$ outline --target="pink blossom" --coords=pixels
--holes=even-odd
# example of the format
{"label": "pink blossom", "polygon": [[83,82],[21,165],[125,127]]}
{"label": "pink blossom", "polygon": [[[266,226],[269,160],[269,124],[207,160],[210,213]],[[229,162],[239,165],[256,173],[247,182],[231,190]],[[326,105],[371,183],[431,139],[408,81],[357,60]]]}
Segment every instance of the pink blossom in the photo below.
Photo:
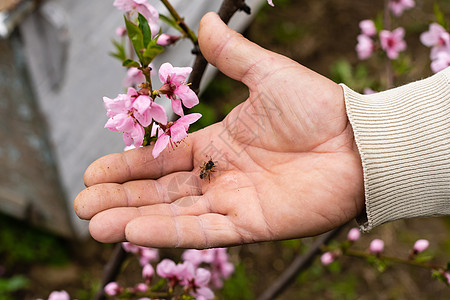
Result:
{"label": "pink blossom", "polygon": [[326,266],[332,263],[335,259],[335,257],[333,253],[329,252],[324,252],[326,253],[323,253],[320,259],[322,264],[325,266]]}
{"label": "pink blossom", "polygon": [[48,300],[70,300],[70,296],[66,291],[62,290],[63,291],[53,291],[49,296]]}
{"label": "pink blossom", "polygon": [[274,6],[273,1],[271,0],[267,0],[268,4],[272,6],[273,8]]}
{"label": "pink blossom", "polygon": [[363,92],[365,95],[373,94],[377,92],[375,91],[370,88],[365,88]]}
{"label": "pink blossom", "polygon": [[142,277],[148,282],[150,282],[152,278],[153,277],[155,272],[153,266],[150,264],[146,264],[143,268],[142,273]]}
{"label": "pink blossom", "polygon": [[212,285],[216,288],[221,288],[223,285],[223,279],[228,279],[234,271],[234,265],[228,261],[228,255],[225,248],[214,248],[210,249],[199,250],[193,249],[189,249],[184,252],[182,256],[183,259],[192,263],[196,267],[203,263],[210,264],[211,278]]}
{"label": "pink blossom", "polygon": [[163,85],[159,90],[160,94],[165,94],[172,102],[172,106],[174,113],[180,116],[184,115],[181,103],[187,108],[191,108],[200,102],[199,101],[198,98],[194,91],[190,89],[186,82],[188,75],[192,72],[192,68],[188,67],[174,67],[169,63],[164,63],[159,70],[159,77]]}
{"label": "pink blossom", "polygon": [[362,34],[357,37],[358,42],[356,46],[356,48],[357,54],[359,59],[364,60],[370,57],[372,54],[374,50],[374,42],[369,36]]}
{"label": "pink blossom", "polygon": [[381,253],[384,249],[384,242],[382,240],[378,239],[374,239],[370,244],[369,248],[370,252],[374,254],[377,254]]}
{"label": "pink blossom", "polygon": [[204,268],[196,268],[190,261],[186,261],[182,264],[179,264],[179,270],[178,277],[183,285],[188,286],[191,290],[191,295],[198,299],[214,299],[214,294],[208,286],[211,278],[211,272]]}
{"label": "pink blossom", "polygon": [[415,7],[415,3],[414,0],[390,0],[389,3],[389,7],[395,16],[399,16],[402,15],[403,11]]}
{"label": "pink blossom", "polygon": [[391,32],[386,30],[381,30],[380,35],[381,48],[386,51],[387,55],[389,59],[394,59],[398,58],[399,52],[406,50],[406,44],[403,39],[405,32],[403,28],[399,27]]}
{"label": "pink blossom", "polygon": [[109,282],[104,288],[105,293],[110,296],[115,296],[121,293],[123,289],[117,282]]}
{"label": "pink blossom", "polygon": [[369,19],[365,19],[367,20],[362,20],[359,24],[362,34],[366,35],[367,36],[372,36],[376,35],[377,31],[375,25],[373,21]]}
{"label": "pink blossom", "polygon": [[360,238],[361,234],[358,228],[354,228],[350,229],[347,235],[347,238],[348,240],[353,242],[358,240]]}
{"label": "pink blossom", "polygon": [[135,67],[132,67],[127,70],[127,72],[126,77],[123,82],[123,85],[126,87],[135,86],[142,83],[146,81],[145,75],[143,74],[141,70]]}
{"label": "pink blossom", "polygon": [[163,259],[162,261],[158,263],[156,268],[156,272],[160,277],[165,278],[175,277],[177,274],[177,268],[175,262],[169,259]]}
{"label": "pink blossom", "polygon": [[120,37],[121,37],[125,36],[126,32],[126,28],[122,26],[118,27],[117,27],[115,31],[116,35]]}
{"label": "pink blossom", "polygon": [[431,64],[431,68],[434,73],[436,73],[450,66],[450,49],[447,51],[441,51],[437,53],[435,58],[432,62]]}
{"label": "pink blossom", "polygon": [[148,286],[144,283],[140,283],[138,284],[134,287],[134,291],[137,292],[146,292],[148,290]]}
{"label": "pink blossom", "polygon": [[159,256],[159,252],[157,249],[145,247],[139,247],[139,254],[140,258],[139,259],[141,266],[144,266],[150,263],[151,262],[158,260]]}
{"label": "pink blossom", "polygon": [[147,20],[153,37],[159,32],[159,24],[158,26],[159,15],[158,11],[151,5],[149,4],[147,0],[115,0],[113,4],[115,7],[128,13],[135,12],[142,14]]}
{"label": "pink blossom", "polygon": [[440,25],[436,23],[432,23],[429,27],[429,30],[421,34],[420,39],[423,44],[428,47],[432,47],[430,57],[432,60],[436,59],[437,55],[439,52],[448,50],[450,46],[450,34]]}
{"label": "pink blossom", "polygon": [[413,250],[417,253],[423,252],[425,250],[429,247],[429,241],[425,239],[420,239],[416,241],[413,247]]}
{"label": "pink blossom", "polygon": [[163,33],[158,37],[157,44],[162,46],[166,46],[171,45],[178,41],[180,38],[180,36],[171,35]]}
{"label": "pink blossom", "polygon": [[143,142],[145,132],[144,127],[149,126],[152,120],[165,124],[167,123],[167,117],[164,108],[160,105],[151,100],[147,95],[139,95],[134,88],[129,88],[127,94],[119,94],[116,98],[112,99],[105,97],[103,98],[108,117],[110,118],[105,125],[105,127],[112,131],[123,132],[123,138],[125,145],[130,146],[133,142],[135,147],[140,147]]}
{"label": "pink blossom", "polygon": [[441,46],[445,44],[445,40],[443,38],[444,35],[447,34],[446,30],[440,25],[436,23],[431,23],[429,26],[429,30],[421,34],[420,39],[423,44],[428,47]]}
{"label": "pink blossom", "polygon": [[182,255],[183,260],[191,262],[194,266],[198,266],[202,263],[211,263],[214,259],[215,253],[214,248],[210,249],[202,249],[204,250],[191,249],[185,250]]}
{"label": "pink blossom", "polygon": [[181,117],[173,123],[169,123],[164,129],[159,128],[158,133],[158,137],[156,141],[153,149],[152,154],[154,158],[158,157],[161,152],[166,148],[169,143],[174,147],[173,143],[178,143],[186,137],[187,137],[187,132],[190,125],[198,120],[202,115],[198,113],[193,113],[188,115]]}
{"label": "pink blossom", "polygon": [[133,244],[129,242],[122,242],[122,247],[126,252],[131,253],[137,253],[139,249],[139,246]]}
{"label": "pink blossom", "polygon": [[139,257],[140,265],[144,266],[150,263],[150,262],[158,260],[159,256],[159,252],[157,249],[140,246],[135,245],[129,242],[122,242],[122,247],[126,252],[135,254]]}
{"label": "pink blossom", "polygon": [[448,272],[444,272],[443,276],[444,274],[444,276],[447,280],[447,284],[449,284],[450,286],[450,273]]}
{"label": "pink blossom", "polygon": [[222,288],[224,279],[228,279],[234,271],[234,265],[229,262],[228,254],[226,248],[215,248],[214,251],[214,258],[211,263],[211,279],[212,285],[216,288]]}

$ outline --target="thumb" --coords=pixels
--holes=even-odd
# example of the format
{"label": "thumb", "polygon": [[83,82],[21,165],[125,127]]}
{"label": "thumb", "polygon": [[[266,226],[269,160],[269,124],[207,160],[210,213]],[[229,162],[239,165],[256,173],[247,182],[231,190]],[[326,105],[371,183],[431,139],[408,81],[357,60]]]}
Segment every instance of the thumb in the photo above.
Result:
{"label": "thumb", "polygon": [[202,53],[207,60],[226,75],[236,80],[241,81],[249,87],[253,83],[259,83],[269,73],[271,62],[275,58],[276,54],[265,49],[251,42],[238,33],[226,26],[216,13],[208,13],[202,18],[199,28],[199,45]]}

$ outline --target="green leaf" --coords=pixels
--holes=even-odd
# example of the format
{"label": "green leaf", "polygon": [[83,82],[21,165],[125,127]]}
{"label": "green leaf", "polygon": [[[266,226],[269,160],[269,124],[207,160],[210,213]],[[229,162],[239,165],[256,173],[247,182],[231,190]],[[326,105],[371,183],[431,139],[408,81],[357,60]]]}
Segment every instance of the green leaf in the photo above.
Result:
{"label": "green leaf", "polygon": [[0,290],[1,294],[9,292],[14,292],[23,289],[27,287],[29,283],[29,280],[25,277],[21,275],[16,275],[10,278],[1,278],[0,281]]}
{"label": "green leaf", "polygon": [[437,2],[435,2],[433,6],[435,16],[438,24],[440,25],[448,31],[449,29],[447,23],[445,19],[445,15],[444,14],[440,8]]}
{"label": "green leaf", "polygon": [[438,270],[433,270],[432,274],[432,278],[435,278],[439,280],[447,285],[449,285],[448,281],[446,277],[442,271]]}
{"label": "green leaf", "polygon": [[129,59],[125,59],[122,64],[125,67],[136,67],[136,68],[140,67],[140,66],[139,62]]}
{"label": "green leaf", "polygon": [[150,28],[147,20],[144,16],[139,13],[138,16],[138,25],[143,35],[143,41],[144,45],[148,45],[152,37],[151,29]]}
{"label": "green leaf", "polygon": [[156,40],[157,42],[157,36],[156,38],[151,40],[147,46],[145,51],[143,54],[143,65],[146,66],[151,63],[151,62],[155,57],[163,52],[164,52],[164,47],[160,46],[162,45],[157,45]]}
{"label": "green leaf", "polygon": [[113,40],[112,41],[112,42],[115,48],[115,52],[110,52],[109,54],[114,57],[122,61],[126,60],[126,54],[125,49],[123,44],[117,41]]}
{"label": "green leaf", "polygon": [[141,62],[142,64],[142,59],[143,57],[142,52],[145,47],[144,46],[144,38],[143,34],[141,30],[138,26],[131,22],[124,16],[126,28],[127,30],[128,36],[133,46],[135,51]]}
{"label": "green leaf", "polygon": [[162,14],[159,15],[159,16],[161,20],[178,31],[184,34],[184,32],[180,26],[178,24],[176,20],[171,17],[168,17]]}

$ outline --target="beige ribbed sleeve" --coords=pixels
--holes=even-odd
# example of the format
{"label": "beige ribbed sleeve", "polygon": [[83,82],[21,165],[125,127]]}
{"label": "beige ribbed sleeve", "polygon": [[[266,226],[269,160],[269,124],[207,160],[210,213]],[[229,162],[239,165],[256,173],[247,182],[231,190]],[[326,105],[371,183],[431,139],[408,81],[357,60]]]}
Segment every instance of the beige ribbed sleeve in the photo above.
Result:
{"label": "beige ribbed sleeve", "polygon": [[363,165],[365,190],[365,213],[358,220],[362,230],[367,231],[379,225],[396,219],[429,216],[450,215],[450,68],[425,79],[383,92],[369,95],[361,95],[343,85],[348,116],[353,129]]}

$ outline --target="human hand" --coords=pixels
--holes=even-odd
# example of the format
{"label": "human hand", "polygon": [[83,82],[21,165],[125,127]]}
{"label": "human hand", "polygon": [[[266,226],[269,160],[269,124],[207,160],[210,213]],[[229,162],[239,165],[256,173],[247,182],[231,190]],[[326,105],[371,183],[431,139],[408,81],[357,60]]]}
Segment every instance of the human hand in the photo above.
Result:
{"label": "human hand", "polygon": [[[342,87],[285,57],[266,50],[250,42],[223,24],[216,14],[210,13],[203,18],[199,30],[200,47],[206,59],[230,77],[243,82],[249,89],[249,98],[234,109],[223,121],[191,134],[174,150],[166,149],[156,160],[152,156],[152,146],[109,155],[96,160],[85,172],[86,189],[77,196],[74,206],[79,218],[90,219],[90,234],[100,242],[118,242],[126,240],[143,246],[163,247],[205,248],[302,237],[320,234],[347,222],[359,214],[363,209],[364,197],[362,166],[352,130],[346,114]],[[210,180],[199,178],[200,166],[211,157],[217,163]]]}

